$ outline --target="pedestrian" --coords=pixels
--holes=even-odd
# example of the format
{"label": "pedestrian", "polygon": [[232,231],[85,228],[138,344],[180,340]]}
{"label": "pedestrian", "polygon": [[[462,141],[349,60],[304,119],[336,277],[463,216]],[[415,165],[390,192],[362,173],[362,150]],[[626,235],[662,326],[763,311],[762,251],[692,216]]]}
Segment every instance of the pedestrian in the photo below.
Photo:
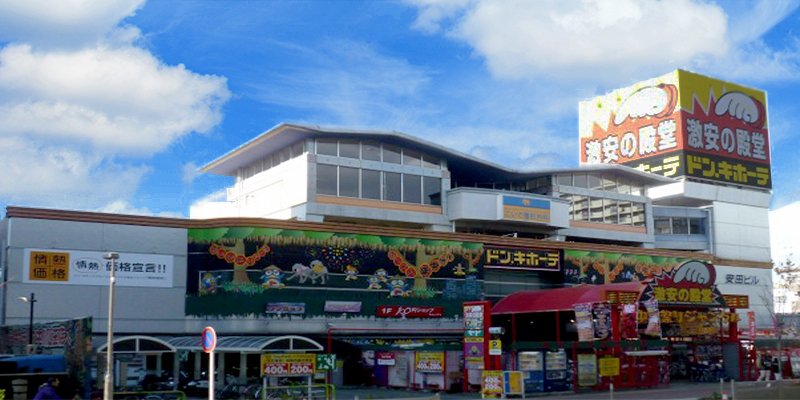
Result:
{"label": "pedestrian", "polygon": [[772,363],[772,371],[774,375],[776,381],[782,379],[782,375],[781,373],[780,366],[778,358],[773,358]]}
{"label": "pedestrian", "polygon": [[42,384],[39,388],[36,394],[33,398],[33,400],[61,400],[61,397],[57,394],[57,389],[60,383],[59,379],[56,377],[49,377],[46,383]]}
{"label": "pedestrian", "polygon": [[760,374],[757,381],[769,381],[771,369],[772,365],[770,356],[767,354],[762,354],[760,360],[761,363],[760,368]]}

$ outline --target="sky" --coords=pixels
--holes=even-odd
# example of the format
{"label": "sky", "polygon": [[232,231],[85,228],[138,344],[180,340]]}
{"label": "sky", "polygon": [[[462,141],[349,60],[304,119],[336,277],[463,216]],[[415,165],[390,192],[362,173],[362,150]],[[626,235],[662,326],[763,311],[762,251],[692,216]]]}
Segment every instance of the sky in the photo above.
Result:
{"label": "sky", "polygon": [[168,216],[187,216],[190,205],[218,195],[233,179],[198,173],[198,168],[282,122],[400,131],[512,168],[535,169],[578,166],[578,102],[679,68],[767,90],[773,179],[771,230],[774,258],[783,257],[800,238],[792,227],[800,218],[800,139],[792,127],[800,124],[800,13],[797,1],[605,0],[409,0],[385,1],[61,0],[56,7],[50,0],[0,0],[0,209],[10,205]]}

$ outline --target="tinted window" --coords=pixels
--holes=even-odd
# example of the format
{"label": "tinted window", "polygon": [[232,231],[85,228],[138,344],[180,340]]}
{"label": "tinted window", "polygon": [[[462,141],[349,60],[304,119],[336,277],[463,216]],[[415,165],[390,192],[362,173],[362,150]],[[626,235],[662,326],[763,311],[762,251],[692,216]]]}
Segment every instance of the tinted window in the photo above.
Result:
{"label": "tinted window", "polygon": [[659,218],[654,220],[655,234],[666,235],[671,234],[671,222],[669,218]]}
{"label": "tinted window", "polygon": [[587,221],[589,218],[588,197],[576,196],[573,197],[572,207],[573,209],[573,219],[577,221]]}
{"label": "tinted window", "polygon": [[381,150],[379,142],[363,142],[362,145],[362,159],[366,160],[377,161],[381,161]]}
{"label": "tinted window", "polygon": [[606,191],[616,191],[617,185],[616,178],[613,176],[603,176],[602,180],[603,182],[603,190]]}
{"label": "tinted window", "polygon": [[421,176],[417,175],[413,175],[403,174],[403,202],[410,203],[421,203]]}
{"label": "tinted window", "polygon": [[403,152],[403,164],[411,166],[421,166],[421,153],[412,150],[404,149]]}
{"label": "tinted window", "polygon": [[564,175],[557,175],[557,183],[558,185],[567,186],[573,186],[572,177],[572,175],[568,174]]}
{"label": "tinted window", "polygon": [[672,218],[672,234],[688,234],[688,222],[686,218]]}
{"label": "tinted window", "polygon": [[337,195],[337,167],[335,166],[321,164],[317,164],[317,172],[316,176],[317,184],[317,193],[327,195]]}
{"label": "tinted window", "polygon": [[424,194],[422,199],[424,204],[441,205],[441,179],[432,177],[423,177],[423,192]]}
{"label": "tinted window", "polygon": [[352,140],[340,140],[339,143],[339,156],[342,157],[353,158],[357,159],[360,157],[359,150],[359,142]]}
{"label": "tinted window", "polygon": [[389,163],[400,164],[401,160],[400,148],[397,146],[385,144],[383,146],[383,162]]}
{"label": "tinted window", "polygon": [[428,168],[436,169],[440,169],[440,160],[437,159],[427,155],[423,155],[423,167]]}
{"label": "tinted window", "polygon": [[645,226],[645,210],[644,212],[645,207],[643,203],[632,203],[632,218],[634,226]]}
{"label": "tinted window", "polygon": [[631,182],[630,189],[630,194],[633,195],[638,195],[640,196],[644,195],[644,188],[640,184],[633,182]]}
{"label": "tinted window", "polygon": [[381,173],[378,171],[364,169],[361,171],[362,175],[362,196],[363,198],[380,200],[381,196],[381,184],[380,179]]}
{"label": "tinted window", "polygon": [[604,199],[604,218],[603,223],[616,224],[618,223],[617,208],[617,202],[614,200]]}
{"label": "tinted window", "polygon": [[384,172],[383,193],[383,199],[389,201],[401,201],[401,175],[398,173]]}
{"label": "tinted window", "polygon": [[326,139],[318,139],[316,144],[317,154],[326,155],[337,156],[337,144],[336,140]]}
{"label": "tinted window", "polygon": [[603,222],[603,199],[599,198],[590,198],[590,222]]}
{"label": "tinted window", "polygon": [[339,167],[339,196],[352,197],[359,197],[359,170],[355,168]]}
{"label": "tinted window", "polygon": [[587,179],[586,174],[574,174],[574,180],[573,185],[576,187],[585,188],[589,187],[587,185]]}
{"label": "tinted window", "polygon": [[705,234],[705,226],[703,222],[703,219],[695,218],[690,218],[689,221],[689,233],[692,234]]}
{"label": "tinted window", "polygon": [[631,210],[631,202],[619,202],[618,206],[619,220],[619,224],[624,225],[632,225]]}
{"label": "tinted window", "polygon": [[589,174],[588,177],[588,187],[589,189],[598,190],[602,190],[602,179],[597,175]]}
{"label": "tinted window", "polygon": [[303,141],[299,141],[291,146],[291,155],[293,158],[302,155],[304,151],[304,143]]}

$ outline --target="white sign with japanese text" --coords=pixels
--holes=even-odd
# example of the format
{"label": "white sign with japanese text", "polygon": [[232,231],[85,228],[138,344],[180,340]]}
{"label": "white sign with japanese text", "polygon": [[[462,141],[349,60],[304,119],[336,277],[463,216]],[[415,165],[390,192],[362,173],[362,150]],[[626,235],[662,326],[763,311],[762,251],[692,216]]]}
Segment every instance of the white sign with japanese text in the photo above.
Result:
{"label": "white sign with japanese text", "polygon": [[[25,249],[25,253],[23,269],[23,282],[30,283],[45,283],[79,285],[102,286],[108,286],[111,266],[111,260],[107,260],[102,257],[106,252],[46,249]],[[114,263],[116,267],[116,285],[131,287],[173,287],[174,263],[174,256],[170,255],[143,254],[137,253],[119,253],[119,257]],[[57,260],[63,264],[56,263],[49,260]],[[69,267],[61,269],[61,265]]]}

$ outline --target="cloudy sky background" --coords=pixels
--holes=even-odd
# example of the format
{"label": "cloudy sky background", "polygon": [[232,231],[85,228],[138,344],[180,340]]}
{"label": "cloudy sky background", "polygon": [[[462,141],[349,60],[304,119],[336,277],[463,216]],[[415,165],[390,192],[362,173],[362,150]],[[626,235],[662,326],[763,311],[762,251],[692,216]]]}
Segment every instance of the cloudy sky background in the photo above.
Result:
{"label": "cloudy sky background", "polygon": [[213,195],[232,182],[227,178],[196,174],[197,168],[282,121],[401,131],[515,168],[575,167],[578,163],[577,101],[681,68],[764,89],[768,94],[774,184],[772,240],[778,258],[799,241],[793,227],[800,218],[800,161],[797,134],[800,80],[800,15],[797,1],[725,2],[691,0],[649,1],[618,0],[548,1],[417,0],[369,2],[327,1],[98,1],[64,0],[56,7],[49,0],[0,1],[0,205],[34,206],[185,217],[191,204]]}

